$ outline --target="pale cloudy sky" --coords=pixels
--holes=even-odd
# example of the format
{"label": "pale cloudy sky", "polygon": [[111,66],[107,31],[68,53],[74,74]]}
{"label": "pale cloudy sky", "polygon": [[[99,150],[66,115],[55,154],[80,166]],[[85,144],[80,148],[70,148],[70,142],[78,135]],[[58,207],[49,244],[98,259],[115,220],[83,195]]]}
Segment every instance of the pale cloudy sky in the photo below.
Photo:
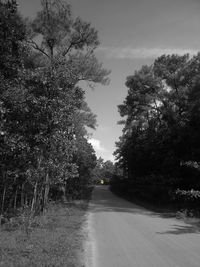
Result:
{"label": "pale cloudy sky", "polygon": [[[102,156],[106,160],[113,159],[112,153],[115,151],[115,143],[121,134],[122,127],[116,124],[120,119],[116,106],[122,103],[127,93],[127,89],[124,84],[127,76],[133,74],[135,70],[146,64],[151,64],[156,57],[162,54],[170,54],[172,53],[183,54],[188,52],[194,54],[200,50],[200,0],[70,0],[74,14],[79,16],[88,21],[98,30],[101,44],[97,52],[98,59],[103,62],[104,66],[112,71],[110,77],[111,81],[108,86],[96,86],[95,90],[86,89],[86,97],[89,105],[97,117],[99,127],[93,134],[91,142],[95,149],[98,156]],[[40,0],[18,0],[19,6],[22,13],[27,16],[33,16],[39,8],[40,4]]]}

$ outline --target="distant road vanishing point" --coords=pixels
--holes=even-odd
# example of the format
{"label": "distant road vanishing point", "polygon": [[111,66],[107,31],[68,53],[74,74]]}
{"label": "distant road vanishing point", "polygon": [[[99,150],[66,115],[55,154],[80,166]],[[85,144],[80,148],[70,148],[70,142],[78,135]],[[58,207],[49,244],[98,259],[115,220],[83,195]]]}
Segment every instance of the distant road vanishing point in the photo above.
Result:
{"label": "distant road vanishing point", "polygon": [[86,267],[200,267],[200,233],[196,225],[187,224],[180,220],[175,218],[168,213],[158,213],[150,211],[120,198],[111,193],[108,187],[103,185],[95,187],[89,209],[88,218],[88,224],[89,236],[87,241],[85,255]]}

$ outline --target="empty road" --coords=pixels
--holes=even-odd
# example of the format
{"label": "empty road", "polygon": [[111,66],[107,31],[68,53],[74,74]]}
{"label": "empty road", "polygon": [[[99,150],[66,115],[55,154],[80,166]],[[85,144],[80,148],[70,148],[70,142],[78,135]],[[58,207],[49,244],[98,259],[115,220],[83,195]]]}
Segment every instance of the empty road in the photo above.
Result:
{"label": "empty road", "polygon": [[200,234],[197,225],[193,224],[185,224],[182,220],[174,218],[171,213],[158,213],[150,211],[120,198],[111,193],[107,186],[97,186],[94,191],[92,199],[90,204],[88,216],[88,225],[89,235],[86,243],[85,262],[86,267],[200,267]]}

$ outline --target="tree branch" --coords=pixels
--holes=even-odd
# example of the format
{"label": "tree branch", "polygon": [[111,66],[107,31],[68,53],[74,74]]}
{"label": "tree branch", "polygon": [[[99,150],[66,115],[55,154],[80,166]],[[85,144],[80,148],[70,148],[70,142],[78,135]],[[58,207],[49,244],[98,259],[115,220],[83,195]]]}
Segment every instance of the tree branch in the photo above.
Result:
{"label": "tree branch", "polygon": [[89,36],[89,33],[84,39],[81,35],[82,38],[78,40],[75,42],[75,41],[70,43],[70,44],[66,51],[64,51],[62,55],[65,56],[67,55],[73,46],[78,45],[85,42]]}
{"label": "tree branch", "polygon": [[39,46],[37,43],[32,40],[28,40],[27,42],[31,45],[32,45],[32,46],[34,49],[39,51],[44,55],[50,59],[50,56],[40,47]]}

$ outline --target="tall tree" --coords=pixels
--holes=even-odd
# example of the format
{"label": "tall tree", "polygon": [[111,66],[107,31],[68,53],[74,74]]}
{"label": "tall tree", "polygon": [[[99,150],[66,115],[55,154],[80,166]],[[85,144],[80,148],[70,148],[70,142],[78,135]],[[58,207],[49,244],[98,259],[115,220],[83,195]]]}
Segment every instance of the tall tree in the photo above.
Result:
{"label": "tall tree", "polygon": [[[86,126],[95,127],[95,117],[87,106],[84,99],[84,92],[78,82],[85,81],[92,85],[96,83],[105,84],[108,80],[108,71],[103,68],[96,58],[94,52],[99,43],[96,30],[89,24],[78,18],[73,18],[70,5],[64,1],[44,0],[42,4],[42,8],[34,20],[25,24],[17,12],[17,6],[15,1],[0,2],[1,41],[0,47],[1,51],[0,74],[0,107],[1,125],[0,134],[1,174],[0,189],[3,196],[1,200],[1,208],[3,212],[6,200],[13,206],[29,204],[33,211],[39,210],[47,204],[50,187],[63,187],[68,179],[80,176],[80,166],[87,166],[90,170],[94,164],[95,156],[85,137],[87,135]],[[87,151],[88,161],[84,163],[84,151]],[[77,156],[77,150],[83,156]]]}
{"label": "tall tree", "polygon": [[[72,119],[74,115],[81,108],[83,100],[83,90],[76,85],[81,81],[87,81],[91,83],[99,82],[106,83],[108,72],[101,67],[94,55],[94,50],[99,43],[97,33],[95,29],[91,27],[89,23],[84,22],[79,18],[73,19],[70,5],[63,1],[47,0],[42,0],[42,10],[38,13],[36,18],[31,24],[32,31],[30,33],[30,43],[34,49],[44,57],[44,62],[45,68],[49,69],[50,73],[48,73],[50,87],[48,91],[47,99],[49,107],[48,121],[49,125],[49,143],[44,150],[47,157],[45,161],[51,158],[51,139],[55,132],[68,133],[68,138],[73,140],[75,132],[74,123]],[[47,171],[45,184],[47,188],[46,196],[48,195],[49,185],[49,169]],[[40,43],[36,41],[38,36],[42,37]],[[72,161],[72,156],[67,158]],[[55,94],[59,98],[55,100]],[[60,121],[57,125],[58,116]],[[46,203],[47,197],[44,198]],[[60,145],[59,139],[57,139]]]}
{"label": "tall tree", "polygon": [[[120,164],[128,173],[129,179],[133,178],[155,175],[164,175],[167,181],[169,176],[179,178],[179,184],[181,184],[181,177],[180,170],[183,163],[187,161],[199,162],[199,141],[197,137],[199,134],[198,112],[199,108],[199,54],[191,58],[187,55],[182,56],[174,55],[162,56],[155,60],[152,66],[144,66],[133,75],[128,77],[126,84],[128,88],[128,94],[123,104],[119,106],[119,110],[122,117],[126,117],[126,119],[120,123],[124,123],[123,135],[117,145],[116,155]],[[177,186],[177,180],[175,179],[175,186]]]}
{"label": "tall tree", "polygon": [[21,131],[21,127],[20,123],[24,118],[24,110],[25,106],[24,101],[26,97],[26,93],[21,83],[20,74],[23,67],[23,58],[26,53],[26,50],[24,46],[24,42],[26,38],[26,30],[22,20],[17,11],[17,6],[16,1],[0,1],[0,116],[1,120],[0,125],[0,167],[1,171],[0,176],[0,195],[3,196],[1,200],[1,212],[3,212],[6,206],[11,205],[14,200],[12,196],[16,197],[18,184],[22,177],[25,171],[24,164],[27,163],[26,154],[28,149],[26,141]]}

